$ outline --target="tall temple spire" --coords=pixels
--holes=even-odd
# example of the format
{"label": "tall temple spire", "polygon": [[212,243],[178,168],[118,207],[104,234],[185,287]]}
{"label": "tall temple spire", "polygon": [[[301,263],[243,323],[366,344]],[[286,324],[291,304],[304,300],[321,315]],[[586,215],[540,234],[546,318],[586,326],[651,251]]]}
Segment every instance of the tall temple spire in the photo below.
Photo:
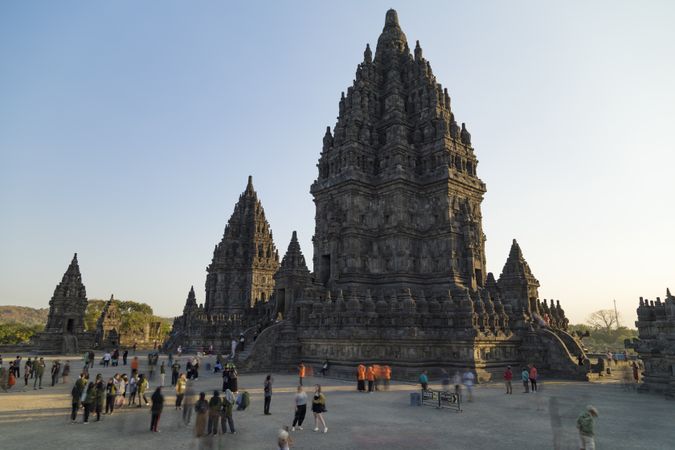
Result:
{"label": "tall temple spire", "polygon": [[50,307],[47,324],[45,328],[45,332],[64,332],[73,333],[84,332],[84,312],[87,305],[86,290],[83,284],[77,257],[77,253],[75,253],[68,267],[54,291],[52,298],[49,303]]}
{"label": "tall temple spire", "polygon": [[515,238],[512,243],[508,257],[498,281],[498,287],[503,297],[503,301],[512,305],[514,311],[524,309],[528,312],[537,311],[536,301],[538,297],[538,291],[539,283],[532,273],[529,266],[524,257],[521,249]]}
{"label": "tall temple spire", "polygon": [[298,271],[304,274],[309,274],[309,272],[297,238],[297,232],[293,231],[291,239],[287,251],[282,260],[279,270],[279,272],[283,272]]}

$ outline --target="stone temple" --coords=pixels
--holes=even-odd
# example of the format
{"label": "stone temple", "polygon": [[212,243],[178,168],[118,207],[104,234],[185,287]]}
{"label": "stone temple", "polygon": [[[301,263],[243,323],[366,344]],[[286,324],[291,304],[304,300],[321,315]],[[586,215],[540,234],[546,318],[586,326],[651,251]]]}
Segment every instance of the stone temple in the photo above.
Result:
{"label": "stone temple", "polygon": [[280,266],[267,221],[250,179],[207,269],[206,303],[198,307],[192,290],[182,316],[176,319],[170,345],[226,347],[226,337],[265,327],[242,365],[252,369],[291,368],[301,359],[314,365],[329,359],[334,371],[350,374],[357,363],[391,364],[399,378],[416,376],[423,367],[434,373],[443,368],[473,367],[482,381],[509,364],[516,367],[531,361],[551,375],[585,378],[588,366],[577,366],[576,357],[585,355],[579,341],[566,331],[568,323],[560,303],[538,299],[538,285],[515,239],[499,279],[487,273],[481,205],[487,187],[478,176],[478,161],[466,125],[457,123],[448,92],[437,81],[418,41],[412,53],[394,10],[389,10],[374,53],[367,44],[352,85],[340,98],[337,124],[326,130],[318,163],[318,175],[310,189],[316,206],[312,272],[308,267],[294,233]]}

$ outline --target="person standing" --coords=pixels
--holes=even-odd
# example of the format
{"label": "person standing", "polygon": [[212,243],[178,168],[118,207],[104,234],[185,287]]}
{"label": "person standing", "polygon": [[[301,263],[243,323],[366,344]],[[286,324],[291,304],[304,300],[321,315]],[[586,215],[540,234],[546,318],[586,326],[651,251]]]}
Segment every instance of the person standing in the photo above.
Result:
{"label": "person standing", "polygon": [[531,389],[533,393],[538,391],[537,390],[537,381],[538,373],[536,368],[534,364],[530,364],[529,376],[529,380],[531,384]]}
{"label": "person standing", "polygon": [[100,421],[101,415],[104,405],[104,401],[106,397],[106,388],[101,377],[97,377],[94,389],[95,389],[94,402],[94,410],[96,414],[96,422]]}
{"label": "person standing", "polygon": [[594,433],[594,420],[598,415],[597,409],[590,405],[586,407],[586,411],[581,414],[577,419],[576,426],[579,431],[580,447],[581,450],[595,450]]}
{"label": "person standing", "polygon": [[360,392],[365,392],[365,386],[366,368],[363,364],[359,364],[357,368],[357,390]]}
{"label": "person standing", "polygon": [[219,395],[219,391],[215,390],[212,397],[209,401],[208,430],[208,434],[218,435],[218,424],[220,416],[220,411],[222,407],[222,401]]}
{"label": "person standing", "polygon": [[37,386],[39,386],[39,389],[42,389],[42,378],[44,374],[45,366],[44,358],[40,357],[39,362],[38,360],[36,364],[34,361],[35,371],[34,386],[34,390],[38,388]]}
{"label": "person standing", "polygon": [[521,374],[521,378],[524,388],[523,394],[524,393],[529,393],[529,372],[527,368],[528,367],[523,367]]}
{"label": "person standing", "polygon": [[304,364],[305,363],[301,361],[298,367],[299,383],[299,385],[303,386],[303,379],[305,378],[306,372],[306,368]]}
{"label": "person standing", "polygon": [[20,378],[20,374],[21,356],[17,355],[16,359],[14,363],[14,374],[16,379],[18,379]]}
{"label": "person standing", "polygon": [[93,410],[95,401],[95,397],[96,391],[94,382],[90,382],[87,387],[85,397],[83,401],[84,411],[83,423],[88,425],[89,421],[89,415]]}
{"label": "person standing", "polygon": [[116,392],[116,387],[114,378],[110,378],[106,385],[106,397],[105,414],[113,414]]}
{"label": "person standing", "polygon": [[231,350],[230,359],[234,360],[236,352],[237,346],[237,341],[233,335],[231,342]]}
{"label": "person standing", "polygon": [[69,374],[70,372],[70,366],[69,361],[66,360],[64,364],[63,370],[61,375],[62,377],[62,383],[67,383]]}
{"label": "person standing", "polygon": [[[29,373],[30,371],[29,377],[32,378],[32,370],[33,360],[32,362],[30,357],[29,357],[25,365],[25,367],[29,367],[30,368]],[[24,371],[26,370],[25,368]],[[1,365],[1,361],[0,363]]]}
{"label": "person standing", "polygon": [[368,384],[368,393],[372,393],[374,389],[375,375],[375,371],[373,366],[372,365],[367,367],[366,376],[366,377]]}
{"label": "person standing", "polygon": [[245,337],[243,333],[241,333],[239,339],[239,345],[240,345],[239,349],[240,353],[243,352],[244,352],[245,346]]}
{"label": "person standing", "polygon": [[172,372],[172,376],[171,385],[175,386],[177,382],[179,377],[179,373],[181,366],[178,360],[177,360],[172,364],[171,368]]}
{"label": "person standing", "polygon": [[83,372],[75,383],[71,391],[71,423],[75,423],[84,387],[86,384],[85,374]]}
{"label": "person standing", "polygon": [[222,400],[221,417],[221,430],[224,435],[227,431],[227,425],[229,425],[230,431],[233,435],[236,433],[234,426],[233,415],[233,411],[234,405],[236,400],[233,393],[229,389],[225,391],[224,396]]}
{"label": "person standing", "polygon": [[187,380],[185,374],[181,373],[176,383],[176,388],[175,386],[176,394],[176,402],[175,404],[176,410],[180,410],[182,407],[182,403],[185,393],[187,385]]}
{"label": "person standing", "polygon": [[123,361],[123,365],[127,366],[128,352],[129,354],[128,349],[125,349],[122,356]]}
{"label": "person standing", "polygon": [[302,386],[297,386],[297,392],[294,399],[295,405],[295,412],[291,430],[295,432],[296,425],[299,430],[303,430],[302,425],[306,415],[307,405],[307,395],[304,391]]}
{"label": "person standing", "polygon": [[146,396],[146,392],[149,387],[148,381],[144,374],[141,374],[137,383],[138,401],[138,407],[141,408],[141,399],[143,400],[146,407],[149,403],[149,402]]}
{"label": "person standing", "polygon": [[459,370],[456,370],[454,375],[453,378],[453,383],[455,387],[455,393],[459,398],[461,394],[462,378],[460,373]]}
{"label": "person standing", "polygon": [[264,415],[272,415],[269,411],[271,402],[272,394],[272,385],[273,381],[270,373],[266,377],[264,384]]}
{"label": "person standing", "polygon": [[637,363],[634,361],[633,360],[631,367],[632,365],[632,373],[633,379],[635,383],[639,383],[639,369]]}
{"label": "person standing", "polygon": [[[138,388],[138,380],[133,370],[132,369],[132,374],[130,380],[129,378],[128,388],[129,394],[130,394],[128,402],[128,406],[130,406],[136,402],[136,396]],[[139,399],[139,405],[140,403],[140,397]]]}
{"label": "person standing", "polygon": [[60,370],[60,364],[59,360],[55,360],[53,363],[51,370],[51,377],[52,383],[51,385],[52,387],[56,385],[58,381],[58,378]]}
{"label": "person standing", "polygon": [[206,430],[209,407],[208,402],[205,398],[205,393],[201,392],[199,395],[199,399],[195,405],[196,420],[195,425],[195,437],[201,437],[207,435]]}
{"label": "person standing", "polygon": [[442,390],[445,392],[449,392],[450,388],[450,377],[448,371],[442,368],[441,373],[441,378]]}
{"label": "person standing", "polygon": [[321,373],[323,377],[326,377],[329,367],[329,361],[327,360],[326,359],[322,365],[321,372]]}
{"label": "person standing", "polygon": [[166,370],[165,363],[166,362],[162,361],[159,369],[160,373],[160,386],[162,386],[163,388],[165,381],[165,374]]}
{"label": "person standing", "polygon": [[472,403],[472,397],[473,387],[475,379],[475,375],[473,373],[470,369],[468,367],[463,375],[463,383],[467,391],[468,395],[468,401]]}
{"label": "person standing", "polygon": [[315,424],[314,432],[319,432],[319,422],[324,426],[323,432],[327,433],[328,429],[323,415],[326,411],[326,400],[324,396],[321,391],[321,385],[315,385],[315,390],[312,401],[312,410],[314,414]]}
{"label": "person standing", "polygon": [[32,369],[32,363],[30,357],[29,357],[24,367],[24,382],[25,382],[24,386],[27,387],[29,377],[30,377]]}
{"label": "person standing", "polygon": [[389,389],[391,378],[391,372],[392,374],[391,368],[389,365],[385,365],[383,369],[384,387],[385,391],[388,391]]}
{"label": "person standing", "polygon": [[152,404],[151,409],[151,420],[150,431],[155,432],[159,432],[158,427],[160,417],[163,409],[164,401],[164,397],[161,391],[161,386],[157,387],[155,391],[151,397]]}
{"label": "person standing", "polygon": [[510,364],[505,370],[503,374],[503,378],[505,383],[506,390],[506,394],[512,394],[512,383],[513,375]]}
{"label": "person standing", "polygon": [[139,361],[137,356],[134,356],[131,362],[131,366],[130,364],[132,376],[135,374],[137,374],[139,367]]}
{"label": "person standing", "polygon": [[419,377],[419,381],[421,385],[422,390],[425,391],[428,389],[428,378],[427,371],[425,370],[423,370]]}
{"label": "person standing", "polygon": [[120,354],[119,353],[119,349],[117,348],[115,348],[111,356],[111,365],[114,367],[118,366],[119,358]]}
{"label": "person standing", "polygon": [[106,351],[103,356],[103,365],[104,367],[108,367],[112,358],[112,356],[109,351]]}

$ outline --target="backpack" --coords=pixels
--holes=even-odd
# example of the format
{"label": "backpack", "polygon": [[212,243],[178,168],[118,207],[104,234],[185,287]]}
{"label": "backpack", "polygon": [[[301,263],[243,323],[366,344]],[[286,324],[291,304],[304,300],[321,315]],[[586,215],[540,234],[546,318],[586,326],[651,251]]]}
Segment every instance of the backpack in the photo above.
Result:
{"label": "backpack", "polygon": [[241,404],[240,406],[242,410],[244,410],[249,406],[250,402],[250,397],[248,392],[246,391],[244,391],[242,395]]}

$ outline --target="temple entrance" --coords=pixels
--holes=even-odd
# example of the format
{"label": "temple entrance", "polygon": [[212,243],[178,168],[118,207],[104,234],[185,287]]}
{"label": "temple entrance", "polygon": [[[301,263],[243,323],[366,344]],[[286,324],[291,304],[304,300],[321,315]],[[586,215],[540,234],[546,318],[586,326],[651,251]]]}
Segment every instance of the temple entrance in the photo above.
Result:
{"label": "temple entrance", "polygon": [[68,333],[72,333],[73,332],[74,324],[74,320],[72,319],[68,319],[67,323],[66,330]]}
{"label": "temple entrance", "polygon": [[330,279],[331,271],[331,255],[327,254],[321,256],[320,280],[322,284],[326,285]]}

